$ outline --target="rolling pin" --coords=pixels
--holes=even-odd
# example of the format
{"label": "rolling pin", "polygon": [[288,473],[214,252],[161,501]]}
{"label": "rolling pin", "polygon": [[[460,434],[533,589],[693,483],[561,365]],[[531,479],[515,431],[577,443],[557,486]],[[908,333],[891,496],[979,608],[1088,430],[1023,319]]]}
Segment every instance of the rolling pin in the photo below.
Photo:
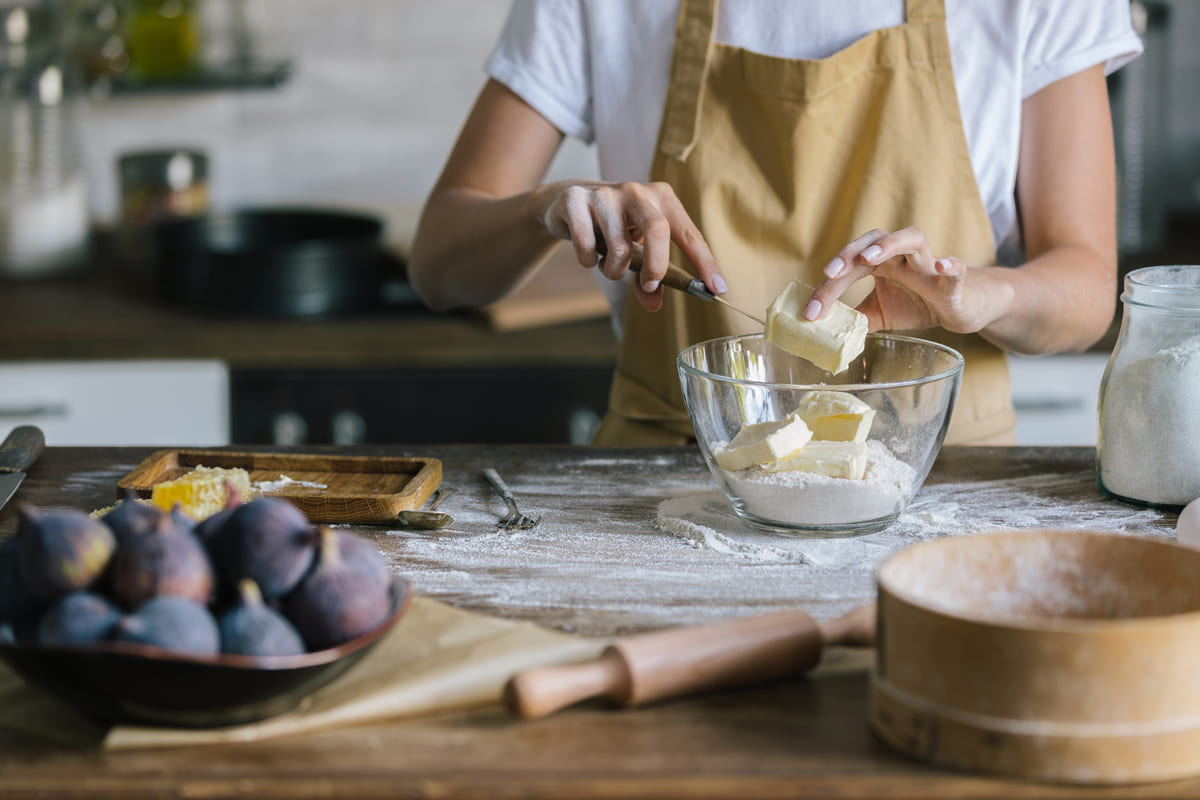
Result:
{"label": "rolling pin", "polygon": [[542,717],[585,699],[601,696],[626,708],[675,696],[761,682],[806,672],[816,665],[826,645],[873,646],[875,635],[875,605],[859,607],[834,620],[818,622],[802,610],[796,609],[702,625],[680,627],[626,637],[606,647],[597,660],[577,665],[529,668],[515,674],[505,685],[504,700],[510,712],[526,719]]}

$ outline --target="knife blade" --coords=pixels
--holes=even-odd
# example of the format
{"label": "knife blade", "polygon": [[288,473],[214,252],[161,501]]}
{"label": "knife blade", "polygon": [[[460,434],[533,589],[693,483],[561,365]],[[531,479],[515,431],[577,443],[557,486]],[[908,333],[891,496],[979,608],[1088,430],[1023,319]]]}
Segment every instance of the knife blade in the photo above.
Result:
{"label": "knife blade", "polygon": [[13,429],[0,445],[0,509],[12,497],[23,480],[28,469],[37,459],[43,451],[45,445],[43,432],[34,425],[23,425]]}

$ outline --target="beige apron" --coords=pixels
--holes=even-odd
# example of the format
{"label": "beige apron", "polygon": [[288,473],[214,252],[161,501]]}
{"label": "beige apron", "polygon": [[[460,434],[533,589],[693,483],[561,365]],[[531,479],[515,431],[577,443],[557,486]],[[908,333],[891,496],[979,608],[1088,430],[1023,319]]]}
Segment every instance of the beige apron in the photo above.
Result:
{"label": "beige apron", "polygon": [[[873,32],[838,53],[822,60],[790,60],[758,54],[713,41],[717,0],[682,0],[668,92],[650,179],[669,183],[707,240],[729,286],[728,301],[741,308],[763,311],[793,277],[814,285],[822,279],[821,269],[844,245],[874,227],[890,231],[917,224],[926,234],[934,254],[959,256],[968,265],[994,264],[992,231],[974,177],[958,107],[942,0],[906,0],[906,24]],[[660,312],[644,312],[631,291],[608,413],[593,442],[602,445],[678,444],[693,440],[674,359],[690,343],[753,330],[753,323],[722,307],[667,290]],[[953,443],[1011,443],[1015,421],[1005,354],[976,335],[954,335],[938,329],[917,333],[946,343],[965,354],[967,365],[947,441]],[[854,285],[842,299],[855,305],[870,291],[870,279]],[[673,246],[672,257],[678,264],[685,257]]]}

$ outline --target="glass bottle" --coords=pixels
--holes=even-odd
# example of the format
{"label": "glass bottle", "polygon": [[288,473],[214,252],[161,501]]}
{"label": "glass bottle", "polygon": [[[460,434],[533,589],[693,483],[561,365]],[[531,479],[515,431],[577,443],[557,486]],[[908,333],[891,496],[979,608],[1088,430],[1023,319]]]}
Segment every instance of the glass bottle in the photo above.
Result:
{"label": "glass bottle", "polygon": [[1122,322],[1119,335],[1100,386],[1097,474],[1099,488],[1113,498],[1139,505],[1177,509],[1200,496],[1200,265],[1151,266],[1129,272],[1124,282]]}
{"label": "glass bottle", "polygon": [[66,29],[62,19],[64,3],[47,2],[23,2],[0,7],[0,277],[33,278],[54,275],[83,267],[87,262],[89,230],[86,179],[81,143],[82,88],[67,56]]}

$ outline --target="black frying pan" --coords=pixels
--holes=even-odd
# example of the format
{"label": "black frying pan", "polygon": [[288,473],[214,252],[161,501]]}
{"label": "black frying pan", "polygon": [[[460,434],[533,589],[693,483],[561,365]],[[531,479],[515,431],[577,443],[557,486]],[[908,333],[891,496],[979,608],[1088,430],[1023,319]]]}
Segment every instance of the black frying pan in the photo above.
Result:
{"label": "black frying pan", "polygon": [[281,317],[329,315],[370,310],[384,305],[384,283],[401,277],[404,268],[382,245],[383,222],[373,216],[334,210],[291,208],[249,209],[167,221],[155,227],[157,286],[162,297],[205,313]]}

